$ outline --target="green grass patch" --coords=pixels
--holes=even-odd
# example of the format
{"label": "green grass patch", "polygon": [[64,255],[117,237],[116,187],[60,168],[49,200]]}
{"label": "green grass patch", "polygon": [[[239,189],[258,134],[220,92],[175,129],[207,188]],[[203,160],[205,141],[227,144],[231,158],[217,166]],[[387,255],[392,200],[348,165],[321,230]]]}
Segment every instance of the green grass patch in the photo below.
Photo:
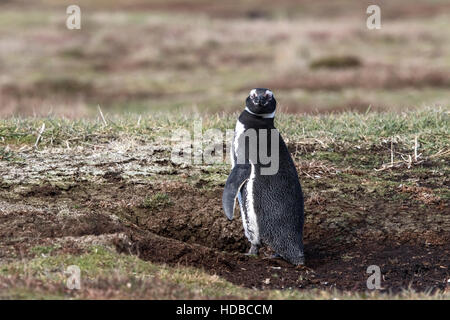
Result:
{"label": "green grass patch", "polygon": [[[334,152],[344,148],[352,147],[357,150],[372,146],[390,148],[390,142],[394,141],[396,150],[413,150],[416,135],[420,144],[420,150],[425,156],[449,147],[450,127],[450,116],[448,108],[426,108],[426,109],[401,113],[373,113],[363,114],[348,112],[340,114],[318,115],[301,115],[279,114],[276,119],[276,125],[286,140],[293,143],[301,142],[307,139],[312,140],[321,150]],[[0,119],[0,146],[11,143],[24,144],[31,144],[35,142],[40,128],[44,122],[46,127],[39,145],[65,145],[66,140],[73,144],[78,144],[84,142],[109,142],[122,136],[129,135],[149,141],[153,140],[168,141],[175,129],[186,129],[193,132],[193,121],[196,116],[187,115],[158,113],[142,116],[140,122],[137,114],[111,115],[104,111],[107,122],[107,127],[103,124],[100,118],[72,120],[61,118],[16,118]],[[234,128],[237,114],[226,114],[204,118],[202,124],[204,131],[213,128],[222,130]]]}
{"label": "green grass patch", "polygon": [[165,193],[157,193],[149,197],[147,197],[143,200],[142,207],[147,209],[154,210],[160,209],[173,205],[173,203],[169,196]]}
{"label": "green grass patch", "polygon": [[[80,255],[63,254],[54,256],[37,257],[28,261],[23,261],[4,264],[0,264],[0,276],[11,276],[58,284],[65,284],[68,276],[65,272],[68,266],[74,265],[79,267],[81,271],[81,283],[92,281],[100,277],[108,279],[129,279],[124,283],[134,283],[139,280],[143,280],[156,277],[162,280],[162,285],[170,287],[174,284],[181,286],[194,294],[215,298],[231,297],[241,299],[246,299],[254,297],[270,299],[400,299],[426,299],[432,298],[444,299],[449,296],[441,293],[432,296],[426,293],[416,293],[412,291],[407,291],[396,295],[373,292],[362,293],[340,292],[336,290],[275,290],[259,291],[243,288],[232,284],[217,276],[208,274],[198,269],[186,267],[170,267],[143,261],[132,255],[119,254],[99,246],[93,246],[87,253]],[[12,289],[1,292],[0,297],[7,298],[14,297],[18,299],[58,299],[71,298],[64,293],[19,286]],[[160,295],[160,300],[166,297]]]}
{"label": "green grass patch", "polygon": [[36,246],[32,248],[31,249],[30,251],[38,255],[46,255],[50,254],[56,250],[61,248],[61,246],[59,245],[54,245],[50,246]]}

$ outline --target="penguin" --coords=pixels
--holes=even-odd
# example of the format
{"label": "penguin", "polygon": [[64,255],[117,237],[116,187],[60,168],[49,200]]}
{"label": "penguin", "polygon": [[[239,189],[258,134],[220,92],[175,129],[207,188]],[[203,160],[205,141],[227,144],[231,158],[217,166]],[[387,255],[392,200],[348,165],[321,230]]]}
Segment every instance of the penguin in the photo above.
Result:
{"label": "penguin", "polygon": [[[251,245],[248,255],[258,255],[259,248],[264,244],[270,247],[276,252],[276,257],[280,256],[294,265],[303,265],[305,260],[303,246],[304,202],[302,190],[294,163],[286,145],[279,132],[274,125],[274,120],[277,102],[271,90],[264,88],[255,88],[250,91],[244,111],[239,116],[236,124],[234,137],[231,146],[231,158],[232,168],[225,185],[222,200],[223,207],[225,214],[229,220],[233,219],[237,198],[239,205],[245,234]],[[268,146],[266,150],[276,153],[270,155],[279,162],[277,172],[269,174],[263,174],[263,170],[267,167],[267,163],[262,161],[260,151],[261,142],[265,142]],[[258,143],[257,157],[251,157],[251,143]],[[257,139],[253,140],[245,138],[249,130],[255,131]],[[278,148],[271,149],[275,137],[278,143]],[[259,134],[263,130],[267,132],[266,136]]]}

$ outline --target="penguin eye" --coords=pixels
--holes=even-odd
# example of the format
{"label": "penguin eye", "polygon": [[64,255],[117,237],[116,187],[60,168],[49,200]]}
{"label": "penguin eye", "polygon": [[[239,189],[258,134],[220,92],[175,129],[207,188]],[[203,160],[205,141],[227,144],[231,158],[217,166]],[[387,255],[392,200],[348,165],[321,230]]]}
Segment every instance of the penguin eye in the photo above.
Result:
{"label": "penguin eye", "polygon": [[271,99],[273,97],[273,93],[269,90],[266,90],[265,94],[264,95],[266,98]]}

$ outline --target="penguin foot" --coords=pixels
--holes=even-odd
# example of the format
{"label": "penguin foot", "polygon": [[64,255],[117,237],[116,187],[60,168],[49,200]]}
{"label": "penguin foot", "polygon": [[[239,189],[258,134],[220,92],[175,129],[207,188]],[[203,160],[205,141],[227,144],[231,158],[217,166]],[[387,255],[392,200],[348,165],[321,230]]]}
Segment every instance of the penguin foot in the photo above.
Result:
{"label": "penguin foot", "polygon": [[244,254],[246,255],[251,256],[256,256],[258,255],[259,247],[256,245],[251,244],[251,247],[248,253]]}
{"label": "penguin foot", "polygon": [[274,254],[270,255],[269,255],[264,258],[266,259],[282,259],[282,256],[277,253]]}
{"label": "penguin foot", "polygon": [[306,271],[307,273],[312,272],[310,273],[314,273],[316,272],[312,269],[308,267],[307,267],[303,264],[298,264],[294,267],[299,270]]}

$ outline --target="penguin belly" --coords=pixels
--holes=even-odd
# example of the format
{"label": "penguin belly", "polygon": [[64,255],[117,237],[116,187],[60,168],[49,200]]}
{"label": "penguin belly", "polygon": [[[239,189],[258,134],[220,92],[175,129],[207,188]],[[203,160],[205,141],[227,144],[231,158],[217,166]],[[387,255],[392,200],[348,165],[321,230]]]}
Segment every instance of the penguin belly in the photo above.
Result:
{"label": "penguin belly", "polygon": [[254,191],[253,193],[255,175],[254,172],[254,168],[252,165],[252,169],[250,177],[241,190],[238,195],[238,202],[239,202],[243,225],[245,234],[250,243],[253,245],[259,246],[261,243],[260,233],[259,228],[258,221],[255,210],[254,195]]}

